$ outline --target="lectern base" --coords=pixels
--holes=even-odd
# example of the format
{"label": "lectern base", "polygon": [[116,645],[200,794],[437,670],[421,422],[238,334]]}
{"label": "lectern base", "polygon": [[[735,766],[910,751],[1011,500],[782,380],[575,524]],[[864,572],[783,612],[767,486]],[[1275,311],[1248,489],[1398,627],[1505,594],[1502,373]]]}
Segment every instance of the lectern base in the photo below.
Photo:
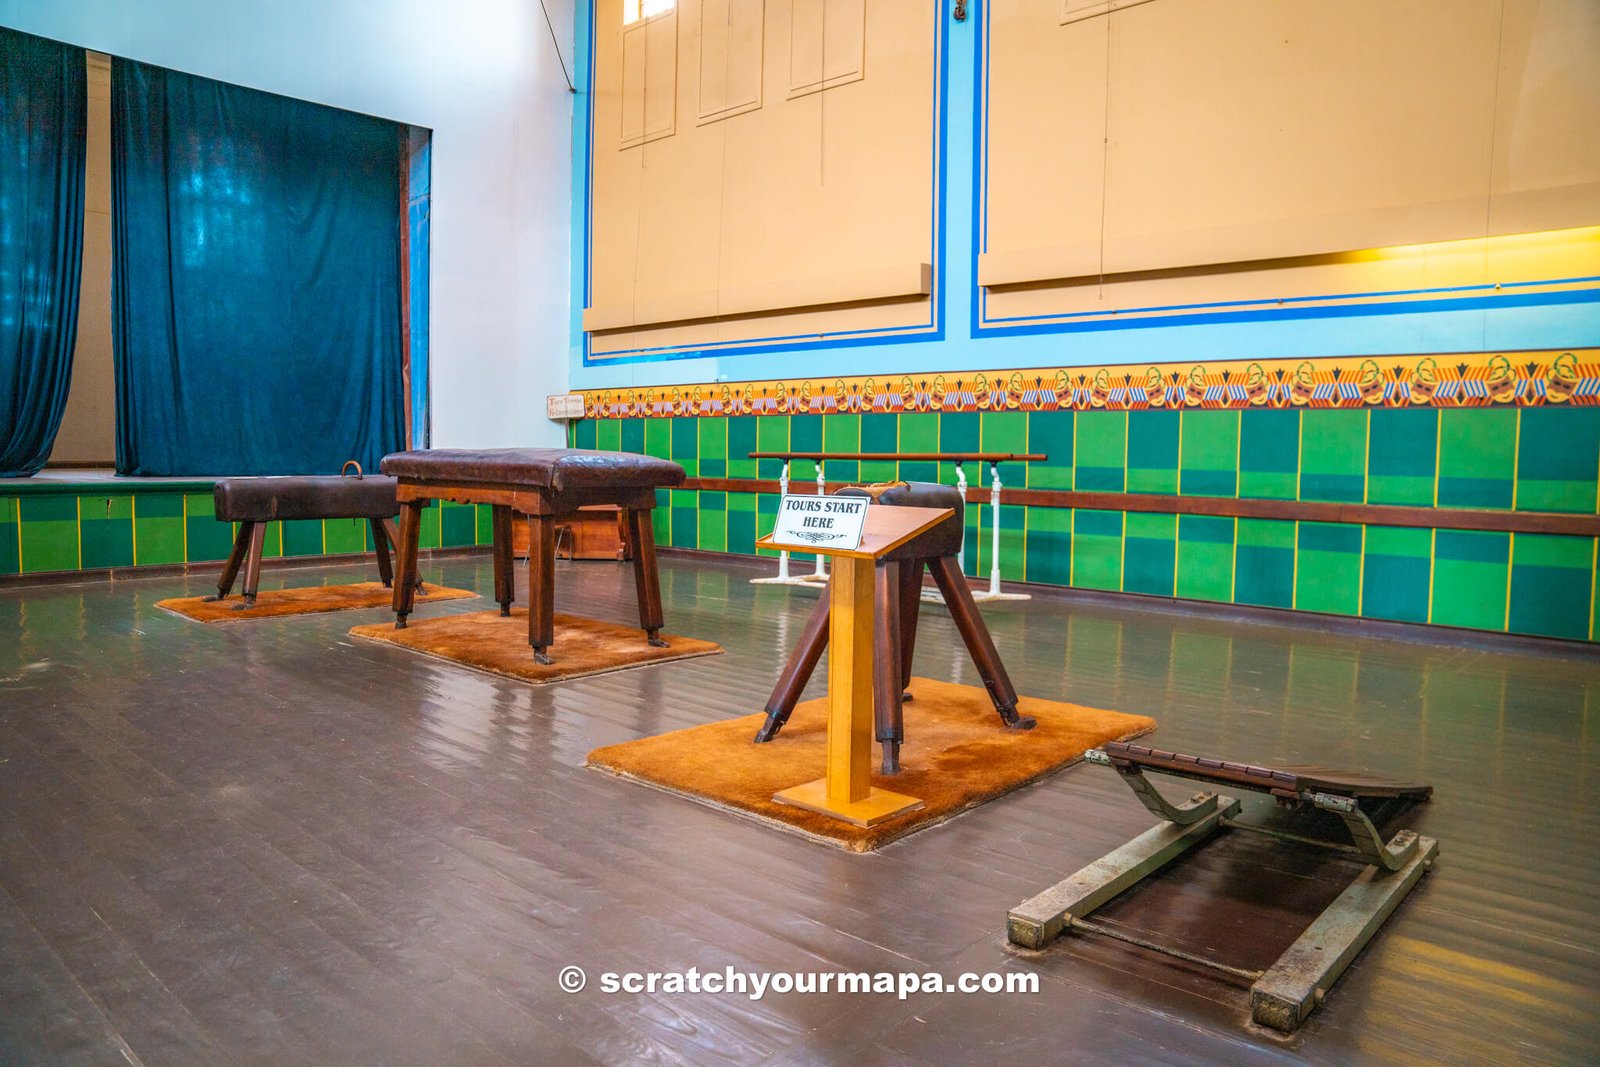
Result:
{"label": "lectern base", "polygon": [[901,814],[921,808],[924,804],[920,799],[878,788],[871,788],[866,798],[853,802],[831,802],[827,795],[827,782],[824,778],[779,791],[773,795],[774,801],[817,812],[864,828],[873,826]]}

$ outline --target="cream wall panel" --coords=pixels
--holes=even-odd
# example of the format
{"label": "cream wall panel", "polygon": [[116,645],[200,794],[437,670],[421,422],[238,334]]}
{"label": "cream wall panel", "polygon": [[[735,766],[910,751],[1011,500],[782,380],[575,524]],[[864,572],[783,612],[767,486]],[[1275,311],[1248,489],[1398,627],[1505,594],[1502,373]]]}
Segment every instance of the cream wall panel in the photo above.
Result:
{"label": "cream wall panel", "polygon": [[1504,234],[1553,229],[1583,221],[1600,222],[1600,65],[1600,4],[1590,0],[1509,0],[1505,10],[1499,68],[1489,233]]}
{"label": "cream wall panel", "polygon": [[[786,0],[770,0],[765,7],[742,0],[687,0],[679,6],[678,90],[694,99],[697,113],[724,107],[723,120],[680,125],[674,135],[620,150],[639,125],[625,126],[627,39],[618,11],[602,4],[597,16],[592,212],[591,298],[583,316],[597,354],[644,347],[764,337],[791,312],[816,333],[930,323],[926,265],[933,262],[932,214],[936,10],[920,0],[882,0],[869,6],[832,1],[818,9],[819,53],[833,71],[834,37],[855,45],[847,67],[872,74],[790,99],[790,63],[761,61],[761,56],[789,57],[795,14]],[[755,93],[740,83],[759,73]],[[728,78],[707,76],[720,67]]]}
{"label": "cream wall panel", "polygon": [[623,28],[621,38],[621,148],[628,148],[675,133],[677,83],[678,17],[674,10]]}
{"label": "cream wall panel", "polygon": [[816,92],[861,79],[864,75],[866,40],[866,0],[791,0],[789,55],[790,59],[788,94],[791,98]]}
{"label": "cream wall panel", "polygon": [[765,0],[702,0],[699,23],[699,91],[698,122],[704,124],[759,108],[762,102],[764,58],[764,18]]}
{"label": "cream wall panel", "polygon": [[[1585,226],[1600,217],[1600,70],[1600,5],[1590,0],[1348,0],[1332,5],[1255,0],[1175,0],[1095,5],[1068,0],[1017,0],[992,14],[989,71],[986,232],[979,284],[1024,286],[990,294],[990,316],[1125,308],[1191,300],[1376,290],[1401,269],[1385,259],[1326,259],[1332,253]],[[1094,279],[1111,274],[1106,285],[1039,285],[1052,279]],[[1423,267],[1412,263],[1401,271],[1414,280]]]}

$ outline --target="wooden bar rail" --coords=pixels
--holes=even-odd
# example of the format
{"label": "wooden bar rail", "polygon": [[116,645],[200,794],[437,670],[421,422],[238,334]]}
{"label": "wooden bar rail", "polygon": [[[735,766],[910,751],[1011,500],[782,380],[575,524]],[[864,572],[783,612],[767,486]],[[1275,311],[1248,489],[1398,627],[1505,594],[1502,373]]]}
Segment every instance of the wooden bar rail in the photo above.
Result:
{"label": "wooden bar rail", "polygon": [[858,461],[940,461],[957,463],[968,462],[994,463],[1012,461],[1042,461],[1048,457],[1044,454],[1001,452],[905,452],[883,453],[853,452],[808,452],[760,451],[748,453],[749,459],[778,459],[787,461],[795,459],[814,461],[827,460]]}
{"label": "wooden bar rail", "polygon": [[[1285,500],[1011,488],[1001,490],[1001,504],[1077,509],[1280,520],[1511,533],[1534,533],[1600,538],[1600,515]],[[778,493],[781,484],[771,479],[688,478],[681,489],[724,492]],[[967,488],[965,498],[970,503],[988,502],[988,491]],[[829,491],[852,483],[828,482],[817,491]],[[830,454],[827,458],[847,458],[847,454]],[[752,453],[752,458],[769,455]]]}

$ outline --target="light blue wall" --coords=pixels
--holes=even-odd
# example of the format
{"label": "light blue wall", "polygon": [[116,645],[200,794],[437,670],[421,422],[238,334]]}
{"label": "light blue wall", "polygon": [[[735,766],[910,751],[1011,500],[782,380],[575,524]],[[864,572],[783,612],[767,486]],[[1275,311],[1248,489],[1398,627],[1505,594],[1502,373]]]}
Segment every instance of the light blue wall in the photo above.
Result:
{"label": "light blue wall", "polygon": [[971,323],[975,284],[974,228],[976,135],[975,102],[979,44],[986,0],[970,3],[966,22],[951,21],[948,6],[941,3],[948,41],[948,67],[944,81],[947,151],[943,283],[946,331],[943,339],[856,346],[819,346],[777,355],[760,353],[584,365],[581,320],[587,226],[587,111],[592,52],[590,0],[579,0],[576,49],[579,92],[573,131],[573,265],[570,362],[572,388],[595,389],[801,376],[814,378],[887,373],[990,370],[1023,367],[1370,355],[1586,347],[1600,343],[1600,292],[1592,289],[1572,303],[1570,294],[1522,307],[1467,307],[1382,309],[1382,305],[1310,311],[1305,317],[1286,318],[1255,312],[1181,325],[1114,322],[1031,336],[974,337]]}

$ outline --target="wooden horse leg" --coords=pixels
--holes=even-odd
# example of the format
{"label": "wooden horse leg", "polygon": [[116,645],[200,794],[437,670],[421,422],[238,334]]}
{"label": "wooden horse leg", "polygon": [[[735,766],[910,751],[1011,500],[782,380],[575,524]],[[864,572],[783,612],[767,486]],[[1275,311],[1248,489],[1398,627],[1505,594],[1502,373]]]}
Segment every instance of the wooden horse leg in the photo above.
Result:
{"label": "wooden horse leg", "polygon": [[830,593],[825,588],[806,624],[798,643],[792,652],[765,706],[767,718],[755,737],[757,744],[774,739],[787,720],[816,667],[828,642],[830,605]]}
{"label": "wooden horse leg", "polygon": [[899,753],[904,737],[902,702],[902,669],[900,608],[901,600],[901,564],[893,560],[879,560],[874,569],[874,592],[875,606],[873,660],[873,679],[875,730],[882,752],[882,770],[884,774],[897,774],[900,770]]}
{"label": "wooden horse leg", "polygon": [[664,620],[651,517],[647,510],[628,508],[628,527],[633,549],[633,564],[641,627],[646,633],[648,643],[655,647],[669,647],[659,636]]}
{"label": "wooden horse leg", "polygon": [[208,601],[219,601],[224,599],[231,591],[251,542],[253,529],[257,524],[250,521],[242,521],[240,525],[228,559],[218,581],[218,591],[215,596],[204,598]]}
{"label": "wooden horse leg", "polygon": [[385,587],[392,587],[393,572],[387,532],[381,519],[374,518],[369,520],[381,581]]}
{"label": "wooden horse leg", "polygon": [[254,606],[258,590],[264,547],[264,540],[267,524],[263,522],[253,523],[251,532],[248,552],[244,568],[244,599],[242,605],[236,605],[234,610],[246,610]]}
{"label": "wooden horse leg", "polygon": [[513,530],[513,516],[510,506],[494,505],[492,509],[492,550],[495,599],[499,603],[501,617],[509,616],[514,595]]}
{"label": "wooden horse leg", "polygon": [[[400,548],[400,533],[395,520],[386,518],[381,520],[383,531],[387,536],[389,544],[394,555],[398,559]],[[418,594],[424,593],[424,582],[418,573],[415,582],[415,588]]]}
{"label": "wooden horse leg", "polygon": [[[554,581],[555,523],[550,515],[530,515],[529,519],[530,537],[529,564],[529,642],[533,649],[536,663],[547,665],[553,662],[547,650],[553,643],[554,621]],[[510,550],[510,529],[507,525],[507,557],[509,562]],[[512,573],[508,564],[506,573]]]}
{"label": "wooden horse leg", "polygon": [[1006,726],[1017,729],[1031,729],[1037,724],[1033,718],[1020,716],[1016,710],[1018,698],[964,578],[957,568],[954,556],[947,556],[931,560],[929,565],[952,617],[999,714]]}
{"label": "wooden horse leg", "polygon": [[907,560],[900,563],[899,604],[901,670],[900,675],[903,702],[913,698],[908,689],[911,674],[921,599],[922,575],[926,563],[922,560]]}
{"label": "wooden horse leg", "polygon": [[398,572],[393,591],[393,609],[396,615],[396,629],[406,629],[408,616],[414,607],[415,593],[418,586],[418,550],[421,516],[425,501],[415,500],[401,504],[399,527],[394,536],[398,562]]}

